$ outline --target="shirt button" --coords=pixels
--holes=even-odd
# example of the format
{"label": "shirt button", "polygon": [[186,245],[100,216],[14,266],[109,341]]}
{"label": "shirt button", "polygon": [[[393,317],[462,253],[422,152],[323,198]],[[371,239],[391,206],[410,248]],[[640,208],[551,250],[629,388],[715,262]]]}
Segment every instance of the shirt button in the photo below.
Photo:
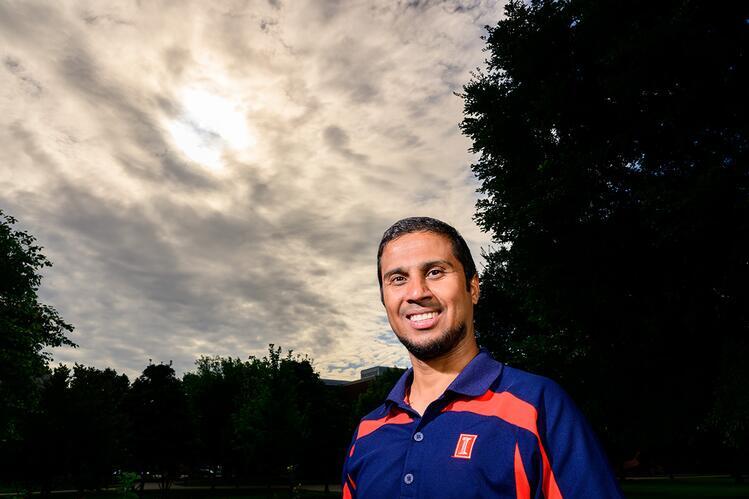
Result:
{"label": "shirt button", "polygon": [[418,442],[422,441],[424,437],[423,433],[419,432],[417,432],[413,435],[413,439]]}
{"label": "shirt button", "polygon": [[404,483],[408,485],[409,485],[413,482],[414,478],[413,474],[409,473],[407,473],[404,477]]}

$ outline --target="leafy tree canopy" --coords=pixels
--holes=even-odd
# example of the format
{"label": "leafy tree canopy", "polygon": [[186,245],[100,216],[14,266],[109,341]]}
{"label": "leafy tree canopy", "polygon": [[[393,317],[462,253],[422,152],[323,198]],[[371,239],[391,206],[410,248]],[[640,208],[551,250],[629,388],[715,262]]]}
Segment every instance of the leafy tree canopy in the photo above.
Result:
{"label": "leafy tree canopy", "polygon": [[128,393],[125,403],[133,432],[133,450],[137,469],[160,473],[161,477],[161,486],[166,490],[177,475],[178,465],[184,461],[189,445],[188,438],[190,433],[187,401],[182,382],[176,375],[171,364],[149,364],[140,376],[134,380]]}
{"label": "leafy tree canopy", "polygon": [[488,31],[486,66],[464,87],[465,117],[461,126],[479,157],[472,168],[481,184],[476,221],[493,236],[495,247],[488,252],[476,325],[483,343],[511,363],[554,376],[572,391],[607,438],[623,447],[648,447],[655,452],[685,442],[708,416],[725,341],[740,341],[747,334],[747,280],[749,276],[749,133],[747,59],[749,12],[746,2],[730,2],[717,7],[709,2],[688,0],[605,2],[590,0],[544,1],[510,1],[504,19]]}
{"label": "leafy tree canopy", "polygon": [[337,406],[337,400],[326,388],[313,368],[312,360],[289,351],[283,356],[281,348],[270,344],[267,356],[260,358],[252,356],[246,362],[237,358],[203,357],[196,362],[198,369],[184,376],[184,384],[197,437],[196,442],[202,466],[221,467],[225,476],[230,475],[269,480],[307,476],[324,477],[338,474],[340,466],[333,466],[345,446],[347,439],[345,424],[347,413]]}
{"label": "leafy tree canopy", "polygon": [[19,437],[19,422],[36,407],[40,377],[46,373],[46,366],[51,356],[43,349],[64,345],[75,346],[66,336],[74,328],[63,320],[54,308],[39,302],[37,294],[42,278],[41,271],[52,264],[43,254],[34,237],[26,232],[12,228],[17,220],[0,210],[0,398],[2,402],[0,412],[0,442]]}

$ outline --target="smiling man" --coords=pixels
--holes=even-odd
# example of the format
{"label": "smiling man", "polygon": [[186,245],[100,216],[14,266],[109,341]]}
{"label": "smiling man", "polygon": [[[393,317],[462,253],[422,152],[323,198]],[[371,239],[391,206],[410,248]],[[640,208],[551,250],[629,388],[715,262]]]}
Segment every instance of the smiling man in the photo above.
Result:
{"label": "smiling man", "polygon": [[467,243],[453,227],[430,217],[400,219],[383,234],[378,253],[378,275],[382,300],[393,331],[408,351],[413,366],[402,376],[382,405],[362,419],[355,433],[343,470],[343,497],[383,499],[401,497],[427,498],[476,497],[520,498],[618,498],[622,496],[604,454],[582,415],[559,386],[547,379],[503,365],[478,347],[474,334],[473,308],[479,299],[479,279]]}

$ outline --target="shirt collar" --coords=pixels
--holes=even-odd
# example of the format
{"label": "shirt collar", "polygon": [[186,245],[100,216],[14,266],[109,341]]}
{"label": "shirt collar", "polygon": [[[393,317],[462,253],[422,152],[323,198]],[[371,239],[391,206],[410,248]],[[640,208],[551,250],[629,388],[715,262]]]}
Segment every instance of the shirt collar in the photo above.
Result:
{"label": "shirt collar", "polygon": [[[499,376],[502,370],[503,364],[493,359],[486,349],[481,348],[479,352],[464,368],[448,387],[446,391],[470,397],[477,397],[485,393]],[[388,395],[387,400],[402,408],[407,408],[404,400],[413,378],[413,368],[409,368],[400,378]]]}
{"label": "shirt collar", "polygon": [[405,402],[406,392],[412,381],[413,373],[413,368],[409,368],[399,379],[388,395],[386,401],[391,402],[403,409],[408,409],[408,408]]}
{"label": "shirt collar", "polygon": [[473,397],[477,397],[484,394],[491,386],[501,373],[503,364],[493,359],[490,353],[486,349],[481,348],[478,354],[465,367],[446,390],[462,395]]}

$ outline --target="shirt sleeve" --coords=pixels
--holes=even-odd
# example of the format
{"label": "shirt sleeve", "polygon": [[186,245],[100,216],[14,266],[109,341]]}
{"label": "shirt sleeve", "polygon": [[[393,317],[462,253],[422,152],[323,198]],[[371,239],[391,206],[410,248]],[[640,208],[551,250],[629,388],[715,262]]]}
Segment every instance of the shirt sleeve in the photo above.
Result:
{"label": "shirt sleeve", "polygon": [[600,443],[586,419],[563,389],[553,382],[549,381],[543,392],[538,414],[539,436],[543,469],[541,486],[547,499],[570,499],[588,497],[620,499],[624,497],[621,491],[617,480],[612,471],[607,457]]}

